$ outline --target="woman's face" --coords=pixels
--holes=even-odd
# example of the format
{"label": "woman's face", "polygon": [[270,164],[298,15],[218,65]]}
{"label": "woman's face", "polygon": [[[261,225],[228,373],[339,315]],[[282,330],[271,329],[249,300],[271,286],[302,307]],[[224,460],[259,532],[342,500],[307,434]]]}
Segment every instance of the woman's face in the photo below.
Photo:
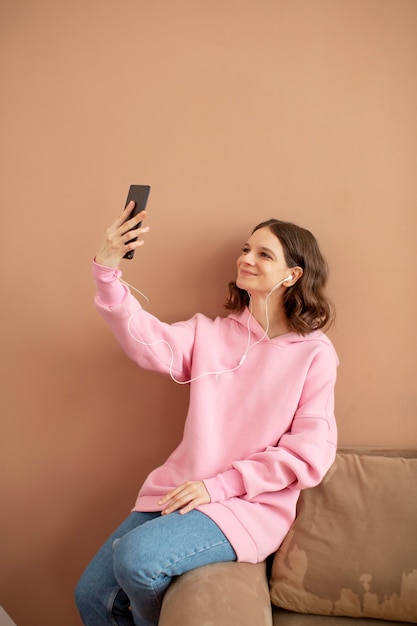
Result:
{"label": "woman's face", "polygon": [[276,236],[268,227],[264,227],[257,230],[252,234],[247,243],[244,244],[241,255],[237,258],[237,278],[236,283],[239,288],[245,290],[251,294],[267,295],[282,281],[291,275],[291,271],[288,267],[285,258],[283,248],[279,240]]}

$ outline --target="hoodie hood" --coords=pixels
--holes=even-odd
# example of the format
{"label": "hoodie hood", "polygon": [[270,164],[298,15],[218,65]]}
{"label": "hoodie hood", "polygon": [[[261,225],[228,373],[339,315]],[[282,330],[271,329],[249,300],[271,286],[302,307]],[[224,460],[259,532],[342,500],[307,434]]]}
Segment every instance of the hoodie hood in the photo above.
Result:
{"label": "hoodie hood", "polygon": [[328,345],[332,346],[331,342],[321,330],[315,330],[306,335],[299,334],[293,331],[271,338],[266,335],[264,329],[257,321],[250,312],[248,307],[245,307],[240,313],[231,313],[228,317],[242,327],[243,331],[247,333],[249,328],[251,336],[254,340],[272,344],[281,346],[296,343],[314,341],[321,341]]}

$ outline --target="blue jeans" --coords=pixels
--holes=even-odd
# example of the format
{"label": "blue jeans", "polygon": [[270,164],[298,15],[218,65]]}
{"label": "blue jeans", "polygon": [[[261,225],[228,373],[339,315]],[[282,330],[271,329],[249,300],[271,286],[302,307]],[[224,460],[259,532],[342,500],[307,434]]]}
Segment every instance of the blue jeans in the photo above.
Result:
{"label": "blue jeans", "polygon": [[208,563],[237,560],[235,551],[219,527],[204,514],[195,509],[185,514],[176,512],[163,516],[156,512],[147,513],[133,512],[109,538],[90,563],[78,583],[75,594],[78,610],[85,626],[157,626],[163,596],[173,577]]}

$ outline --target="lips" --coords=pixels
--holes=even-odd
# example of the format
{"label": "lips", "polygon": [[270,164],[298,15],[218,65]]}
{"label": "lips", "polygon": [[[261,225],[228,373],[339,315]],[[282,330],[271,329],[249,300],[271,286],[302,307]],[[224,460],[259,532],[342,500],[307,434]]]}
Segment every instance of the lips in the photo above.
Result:
{"label": "lips", "polygon": [[239,269],[239,275],[243,277],[247,277],[256,276],[256,274],[247,270]]}

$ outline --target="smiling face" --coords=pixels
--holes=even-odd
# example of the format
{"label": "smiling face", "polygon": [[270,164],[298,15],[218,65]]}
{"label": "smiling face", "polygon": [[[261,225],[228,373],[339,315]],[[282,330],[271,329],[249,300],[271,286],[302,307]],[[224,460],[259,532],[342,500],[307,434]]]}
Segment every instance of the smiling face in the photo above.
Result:
{"label": "smiling face", "polygon": [[264,227],[257,230],[252,234],[247,243],[244,244],[241,255],[237,258],[237,278],[236,283],[239,288],[244,290],[252,295],[256,293],[266,296],[282,281],[292,274],[292,270],[288,267],[286,262],[283,248],[277,236],[268,227]]}

